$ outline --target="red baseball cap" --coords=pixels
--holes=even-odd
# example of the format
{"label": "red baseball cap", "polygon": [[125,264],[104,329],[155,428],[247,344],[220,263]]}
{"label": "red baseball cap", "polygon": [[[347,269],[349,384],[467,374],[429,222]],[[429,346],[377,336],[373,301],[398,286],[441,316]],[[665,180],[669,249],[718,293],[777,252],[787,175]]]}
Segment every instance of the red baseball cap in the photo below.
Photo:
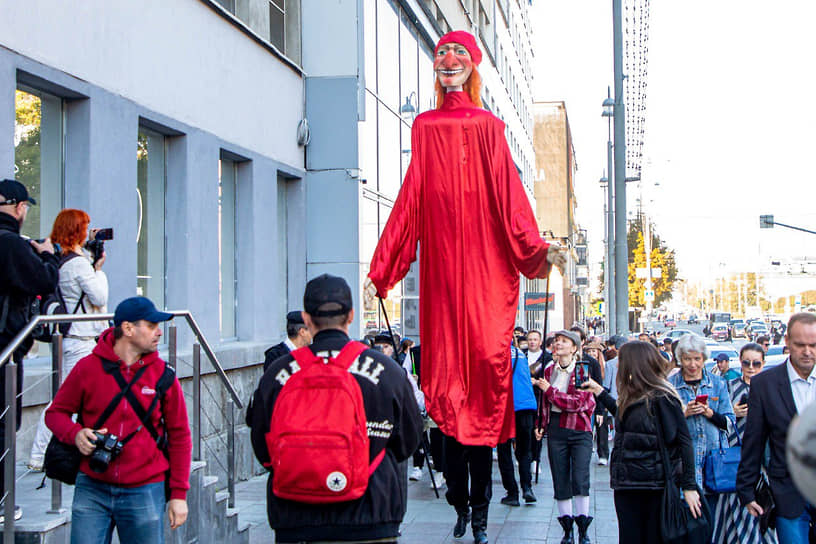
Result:
{"label": "red baseball cap", "polygon": [[475,37],[467,31],[458,30],[447,33],[441,38],[437,44],[434,52],[436,53],[442,45],[449,43],[457,43],[463,45],[468,51],[473,61],[476,65],[480,64],[482,57],[482,53],[477,44]]}

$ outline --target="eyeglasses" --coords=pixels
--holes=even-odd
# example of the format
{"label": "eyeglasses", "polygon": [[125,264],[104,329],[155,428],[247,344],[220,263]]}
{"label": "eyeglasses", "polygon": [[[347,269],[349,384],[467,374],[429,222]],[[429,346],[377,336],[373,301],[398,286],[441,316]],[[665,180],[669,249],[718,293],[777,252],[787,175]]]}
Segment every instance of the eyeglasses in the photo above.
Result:
{"label": "eyeglasses", "polygon": [[744,367],[750,367],[759,368],[763,365],[763,361],[753,361],[743,360],[741,362]]}

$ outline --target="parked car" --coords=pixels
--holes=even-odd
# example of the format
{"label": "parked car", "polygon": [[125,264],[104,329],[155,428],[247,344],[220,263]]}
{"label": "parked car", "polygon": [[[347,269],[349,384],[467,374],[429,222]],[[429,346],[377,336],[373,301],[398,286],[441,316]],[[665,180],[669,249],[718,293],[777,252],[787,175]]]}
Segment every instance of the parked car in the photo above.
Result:
{"label": "parked car", "polygon": [[732,338],[746,338],[746,327],[744,323],[737,323],[732,326],[731,331]]}
{"label": "parked car", "polygon": [[696,315],[693,314],[688,317],[687,323],[690,325],[699,323],[698,318]]}
{"label": "parked car", "polygon": [[750,325],[747,333],[751,340],[755,341],[758,336],[765,335],[770,335],[767,327],[764,323],[760,322],[755,322]]}
{"label": "parked car", "polygon": [[677,326],[676,320],[672,318],[667,318],[664,322],[664,326],[667,328],[673,328]]}
{"label": "parked car", "polygon": [[724,323],[719,323],[713,325],[711,329],[710,336],[715,340],[722,341],[726,341],[730,340],[730,333],[728,329],[728,325]]}
{"label": "parked car", "polygon": [[665,338],[671,338],[673,341],[680,338],[682,336],[687,334],[691,334],[699,337],[699,334],[687,329],[673,329],[662,336]]}
{"label": "parked car", "polygon": [[766,353],[766,357],[769,356],[781,355],[783,354],[783,350],[785,346],[782,344],[776,344],[778,345],[773,345],[769,347],[768,351]]}

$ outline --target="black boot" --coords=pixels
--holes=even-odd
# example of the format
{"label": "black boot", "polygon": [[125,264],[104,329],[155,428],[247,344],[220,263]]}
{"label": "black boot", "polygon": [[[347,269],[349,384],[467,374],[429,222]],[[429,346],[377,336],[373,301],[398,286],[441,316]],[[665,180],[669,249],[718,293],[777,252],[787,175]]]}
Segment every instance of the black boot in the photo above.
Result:
{"label": "black boot", "polygon": [[486,531],[488,512],[488,507],[479,508],[474,508],[472,514],[472,519],[471,524],[474,540],[474,544],[488,544],[488,539]]}
{"label": "black boot", "polygon": [[594,518],[584,515],[580,515],[574,518],[579,531],[579,544],[591,544],[591,540],[587,535],[588,528]]}
{"label": "black boot", "polygon": [[466,531],[467,525],[471,520],[471,515],[469,507],[466,507],[463,509],[456,508],[457,514],[457,521],[453,530],[453,534],[454,538],[459,538],[463,537]]}
{"label": "black boot", "polygon": [[534,503],[538,500],[537,499],[531,487],[527,487],[523,489],[523,498],[527,504]]}
{"label": "black boot", "polygon": [[566,515],[557,518],[562,527],[564,531],[564,536],[561,541],[561,544],[574,544],[573,521],[573,517]]}

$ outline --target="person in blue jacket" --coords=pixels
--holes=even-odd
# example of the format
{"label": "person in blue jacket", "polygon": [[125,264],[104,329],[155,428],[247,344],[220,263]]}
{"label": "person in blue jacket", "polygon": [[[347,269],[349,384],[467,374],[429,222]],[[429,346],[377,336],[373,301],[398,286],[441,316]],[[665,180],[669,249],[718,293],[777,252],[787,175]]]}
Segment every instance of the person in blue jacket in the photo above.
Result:
{"label": "person in blue jacket", "polygon": [[525,354],[515,346],[511,345],[511,361],[513,368],[513,393],[516,433],[515,438],[497,445],[498,461],[502,483],[506,491],[506,496],[501,499],[501,503],[512,506],[519,506],[519,487],[516,481],[512,456],[513,442],[515,442],[515,455],[518,462],[519,474],[519,481],[522,492],[522,496],[526,503],[533,503],[537,500],[532,489],[532,474],[531,470],[534,421],[537,405],[533,391],[527,359]]}
{"label": "person in blue jacket", "polygon": [[[683,405],[684,413],[694,447],[695,461],[695,473],[697,485],[704,490],[703,473],[705,457],[709,451],[728,446],[727,432],[735,425],[735,417],[725,380],[706,371],[704,363],[708,356],[708,350],[703,338],[690,334],[680,337],[675,353],[681,365],[681,370],[668,379],[675,388]],[[705,497],[712,512],[716,506],[717,494],[707,493]]]}

